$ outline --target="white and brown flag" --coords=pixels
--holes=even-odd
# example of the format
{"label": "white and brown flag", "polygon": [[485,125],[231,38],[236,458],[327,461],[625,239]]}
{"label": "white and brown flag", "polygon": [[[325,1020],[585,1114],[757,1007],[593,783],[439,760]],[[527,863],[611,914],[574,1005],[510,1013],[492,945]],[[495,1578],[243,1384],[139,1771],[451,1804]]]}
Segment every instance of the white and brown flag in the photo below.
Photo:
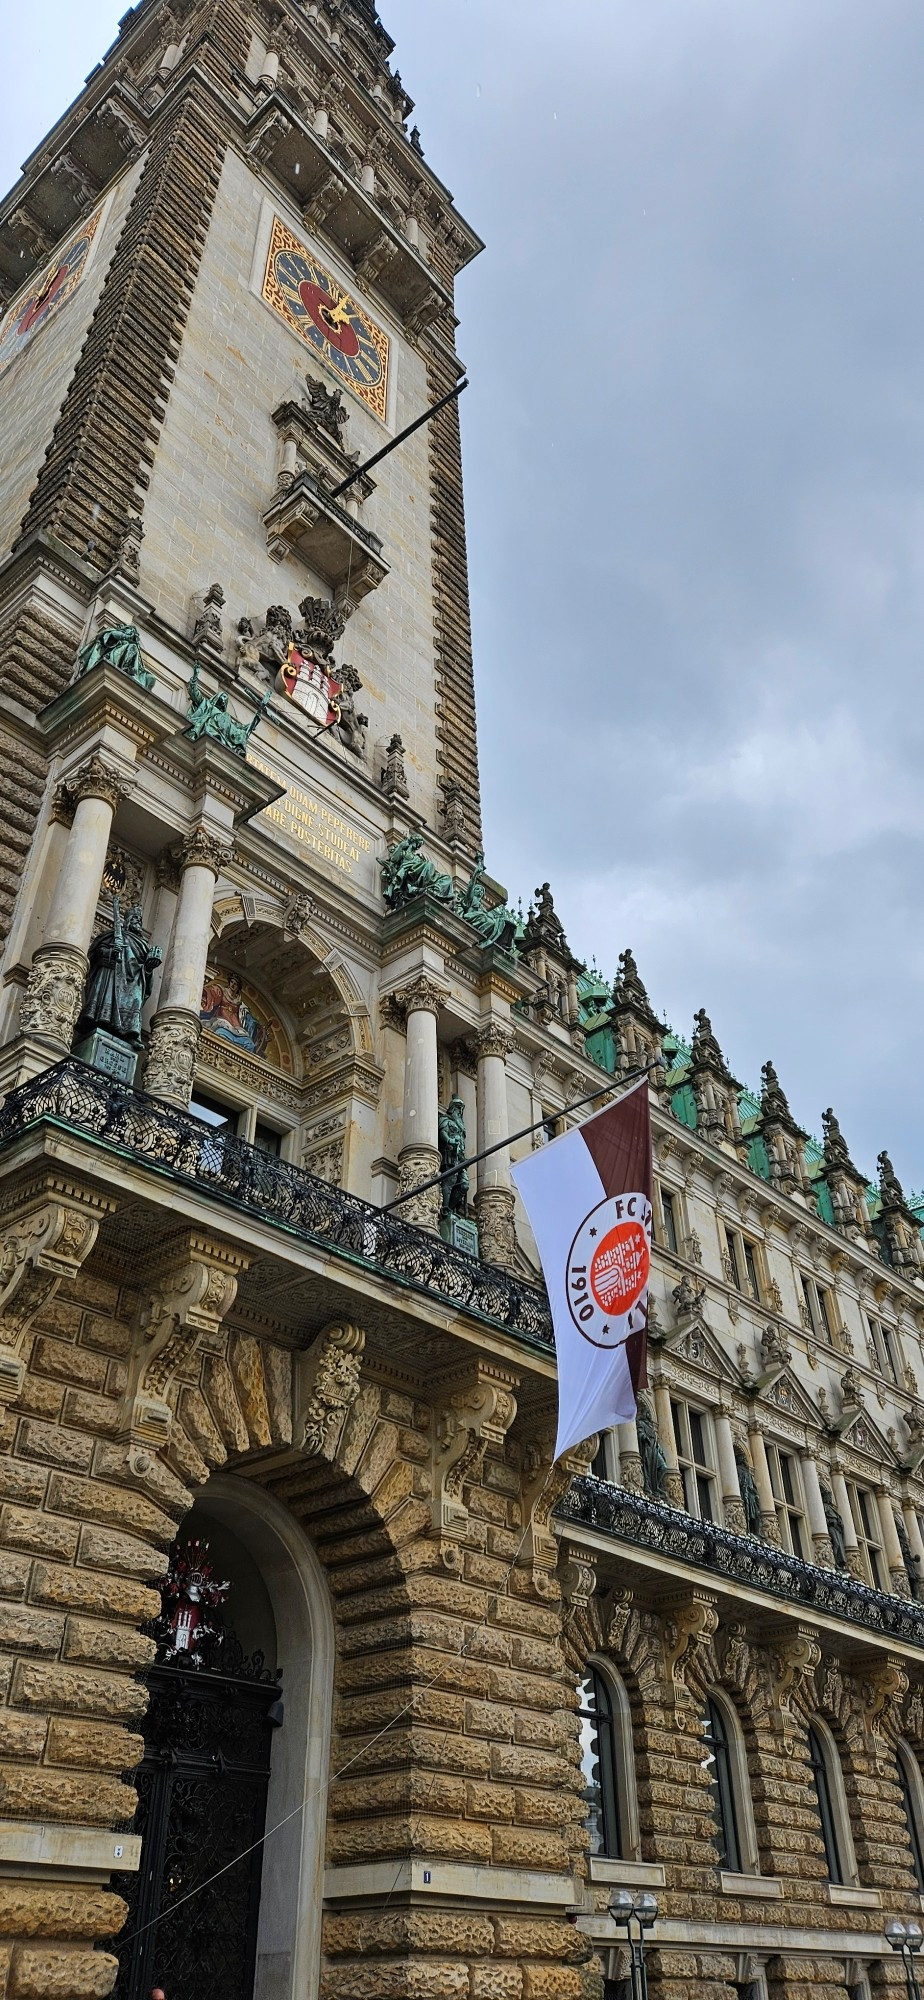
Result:
{"label": "white and brown flag", "polygon": [[556,1457],[601,1429],[635,1417],[639,1389],[645,1386],[646,1335],[652,1223],[652,1166],[648,1083],[646,1078],[617,1102],[516,1165],[512,1171],[536,1239],[550,1301],[558,1361],[559,1413]]}

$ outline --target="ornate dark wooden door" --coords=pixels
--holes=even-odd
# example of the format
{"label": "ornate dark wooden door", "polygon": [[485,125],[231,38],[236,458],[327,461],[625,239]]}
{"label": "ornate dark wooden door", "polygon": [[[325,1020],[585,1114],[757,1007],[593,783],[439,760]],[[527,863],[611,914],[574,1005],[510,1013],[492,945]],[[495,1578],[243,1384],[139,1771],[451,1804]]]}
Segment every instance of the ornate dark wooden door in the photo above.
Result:
{"label": "ornate dark wooden door", "polygon": [[270,1756],[272,1733],[282,1714],[278,1683],[267,1675],[255,1677],[160,1664],[150,1669],[151,1703],[143,1728],[147,1753],[138,1774],[139,1802],[133,1830],[143,1836],[139,1874],[117,1878],[115,1885],[128,1901],[130,1914],[117,1952],[121,1967],[114,2000],[148,2000],[153,1986],[162,1986],[168,2000],[252,2000]]}

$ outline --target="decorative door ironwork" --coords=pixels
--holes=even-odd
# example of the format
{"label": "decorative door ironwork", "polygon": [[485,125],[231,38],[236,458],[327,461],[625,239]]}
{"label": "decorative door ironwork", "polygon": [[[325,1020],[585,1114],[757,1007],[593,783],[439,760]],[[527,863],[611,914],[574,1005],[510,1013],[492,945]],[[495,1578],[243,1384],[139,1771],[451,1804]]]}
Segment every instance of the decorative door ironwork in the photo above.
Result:
{"label": "decorative door ironwork", "polygon": [[[150,1705],[142,1727],[146,1753],[136,1774],[138,1801],[133,1830],[143,1838],[139,1873],[114,1877],[114,1886],[129,1904],[129,1915],[115,1950],[121,1966],[113,2000],[148,2000],[153,1987],[162,1986],[168,2000],[252,2000],[272,1736],[282,1717],[279,1677],[268,1670],[260,1653],[246,1660],[234,1635],[200,1624],[201,1649],[176,1650],[176,1617],[177,1579],[189,1576],[187,1553],[200,1557],[192,1596],[198,1604],[211,1571],[196,1543],[189,1552],[173,1551],[162,1616],[149,1629],[158,1639],[158,1662],[149,1670]],[[212,1591],[213,1601],[227,1593],[226,1584]]]}

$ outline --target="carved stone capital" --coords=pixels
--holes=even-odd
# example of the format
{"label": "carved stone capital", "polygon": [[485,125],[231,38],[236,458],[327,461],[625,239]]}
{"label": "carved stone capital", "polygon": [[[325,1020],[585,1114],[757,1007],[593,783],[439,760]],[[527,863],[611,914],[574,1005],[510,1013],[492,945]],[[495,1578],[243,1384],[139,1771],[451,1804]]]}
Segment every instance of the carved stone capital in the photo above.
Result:
{"label": "carved stone capital", "polygon": [[185,836],[179,849],[179,864],[182,871],[190,867],[207,867],[216,877],[231,865],[234,859],[234,847],[223,843],[203,826],[199,824]]}
{"label": "carved stone capital", "polygon": [[512,1268],[517,1255],[517,1243],[515,1227],[515,1199],[512,1190],[503,1188],[481,1190],[475,1195],[474,1206],[478,1223],[480,1253],[486,1262]]}
{"label": "carved stone capital", "polygon": [[478,1058],[498,1057],[506,1063],[514,1047],[516,1038],[513,1030],[501,1022],[491,1021],[478,1030],[473,1039]]}
{"label": "carved stone capital", "polygon": [[148,1093],[185,1109],[189,1104],[202,1028],[198,1017],[181,1008],[164,1008],[156,1015],[152,1023],[144,1079],[144,1088]]}
{"label": "carved stone capital", "polygon": [[120,803],[129,796],[134,787],[133,782],[122,773],[106,763],[98,753],[94,753],[76,772],[70,774],[66,782],[68,791],[76,806],[84,799],[90,798],[104,801],[115,814]]}
{"label": "carved stone capital", "polygon": [[116,1202],[53,1176],[43,1176],[38,1185],[20,1193],[0,1217],[0,1404],[14,1400],[21,1391],[25,1370],[22,1349],[35,1317],[53,1298],[63,1278],[75,1276],[94,1247],[101,1221],[115,1209]]}
{"label": "carved stone capital", "polygon": [[135,1343],[122,1404],[120,1429],[135,1444],[159,1448],[168,1440],[172,1423],[172,1408],[168,1397],[178,1369],[188,1364],[204,1335],[216,1335],[235,1300],[239,1278],[250,1260],[231,1247],[191,1232],[175,1262],[151,1287],[143,1286],[135,1324]]}
{"label": "carved stone capital", "polygon": [[395,996],[403,1008],[406,1015],[416,1012],[429,1012],[437,1016],[449,997],[448,988],[430,973],[421,970]]}
{"label": "carved stone capital", "polygon": [[347,1416],[359,1393],[366,1333],[358,1326],[348,1323],[335,1323],[326,1329],[307,1354],[296,1358],[296,1418],[295,1437],[305,1450],[332,1460],[339,1446]]}
{"label": "carved stone capital", "polygon": [[517,1412],[515,1393],[520,1378],[487,1361],[476,1361],[443,1384],[443,1396],[435,1407],[432,1449],[434,1505],[434,1530],[438,1535],[466,1539],[469,1518],[464,1489],[479,1479],[488,1449],[500,1450]]}
{"label": "carved stone capital", "polygon": [[87,955],[72,945],[50,943],[39,948],[34,955],[21,1007],[19,1025],[22,1033],[37,1036],[63,1054],[69,1053],[83,1001],[88,966]]}

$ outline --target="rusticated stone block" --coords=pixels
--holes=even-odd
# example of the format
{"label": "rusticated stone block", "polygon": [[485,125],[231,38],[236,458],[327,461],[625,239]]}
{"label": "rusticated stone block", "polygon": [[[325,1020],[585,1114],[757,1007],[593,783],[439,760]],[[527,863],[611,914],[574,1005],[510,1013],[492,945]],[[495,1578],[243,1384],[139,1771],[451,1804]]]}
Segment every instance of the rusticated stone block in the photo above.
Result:
{"label": "rusticated stone block", "polygon": [[113,1444],[101,1440],[94,1446],[92,1463],[94,1475],[99,1479],[112,1481],[114,1485],[124,1484],[133,1493],[142,1492],[151,1503],[160,1507],[176,1520],[181,1520],[189,1508],[191,1497],[188,1490],[169,1469],[163,1460],[151,1454],[145,1454],[145,1470],[136,1474],[129,1469],[127,1452],[124,1443]]}
{"label": "rusticated stone block", "polygon": [[537,1676],[525,1682],[522,1675],[495,1669],[487,1677],[486,1691],[491,1699],[501,1704],[524,1705],[534,1710],[553,1712],[560,1710],[562,1698],[561,1678],[554,1680]]}
{"label": "rusticated stone block", "polygon": [[580,2000],[581,1986],[580,1972],[576,1966],[551,1965],[525,1965],[523,1969],[523,2000]]}
{"label": "rusticated stone block", "polygon": [[156,1616],[160,1608],[159,1594],[137,1582],[108,1574],[102,1575],[83,1568],[67,1568],[45,1563],[36,1563],[30,1595],[33,1602],[77,1609],[141,1623],[149,1621]]}
{"label": "rusticated stone block", "polygon": [[30,1559],[26,1556],[7,1554],[0,1561],[0,1597],[18,1601],[25,1598],[31,1567]]}
{"label": "rusticated stone block", "polygon": [[444,1955],[486,1956],[493,1951],[494,1935],[491,1920],[473,1913],[423,1909],[382,1913],[364,1910],[355,1914],[326,1918],[324,1925],[324,1950],[331,1956],[358,1954],[395,1954],[413,1951],[431,1952]]}
{"label": "rusticated stone block", "polygon": [[339,1960],[329,1971],[322,1973],[321,1988],[322,2000],[469,2000],[469,1970],[467,1964],[429,1958],[392,1961],[375,1959],[354,1961]]}
{"label": "rusticated stone block", "polygon": [[79,1532],[79,1526],[34,1510],[7,1505],[0,1514],[0,1543],[10,1548],[23,1550],[32,1555],[49,1556],[67,1561],[72,1560],[76,1550]]}
{"label": "rusticated stone block", "polygon": [[93,1440],[80,1434],[34,1418],[24,1418],[19,1427],[17,1439],[17,1454],[23,1458],[37,1460],[64,1471],[82,1473],[88,1471],[92,1460]]}
{"label": "rusticated stone block", "polygon": [[397,1816],[370,1823],[346,1822],[332,1827],[329,1834],[330,1859],[332,1863],[371,1859],[409,1853],[465,1861],[490,1862],[492,1858],[492,1836],[489,1828],[456,1819],[440,1819],[421,1812],[411,1820]]}
{"label": "rusticated stone block", "polygon": [[165,1573],[168,1557],[166,1550],[135,1539],[131,1536],[88,1525],[79,1530],[78,1556],[81,1563],[89,1567],[137,1577],[145,1582],[153,1582]]}
{"label": "rusticated stone block", "polygon": [[19,1661],[15,1666],[12,1682],[14,1702],[27,1709],[53,1710],[133,1720],[143,1716],[148,1706],[148,1692],[139,1682],[124,1675],[77,1670],[63,1666]]}
{"label": "rusticated stone block", "polygon": [[572,1824],[576,1817],[574,1794],[528,1790],[517,1787],[514,1792],[515,1816],[519,1823],[555,1829],[563,1829]]}
{"label": "rusticated stone block", "polygon": [[563,1714],[554,1716],[538,1715],[522,1711],[516,1714],[514,1725],[514,1736],[517,1744],[536,1749],[544,1749],[560,1753],[566,1749],[570,1749],[574,1740],[574,1723],[571,1715]]}
{"label": "rusticated stone block", "polygon": [[0,1499],[26,1506],[41,1506],[49,1476],[44,1468],[26,1464],[6,1456],[0,1456]]}
{"label": "rusticated stone block", "polygon": [[26,1415],[55,1424],[61,1415],[65,1398],[64,1388],[60,1384],[28,1374],[17,1401],[17,1414]]}
{"label": "rusticated stone block", "polygon": [[37,1332],[59,1337],[67,1342],[75,1340],[80,1330],[82,1315],[78,1304],[72,1299],[65,1298],[63,1286],[57,1296],[43,1306],[37,1318]]}
{"label": "rusticated stone block", "polygon": [[60,1651],[65,1622],[61,1616],[50,1613],[37,1613],[24,1606],[0,1603],[0,1645],[13,1651],[54,1656]]}
{"label": "rusticated stone block", "polygon": [[46,1818],[77,1824],[109,1825],[133,1817],[136,1803],[134,1790],[115,1781],[84,1771],[70,1775],[48,1769],[11,1765],[0,1770],[0,1813],[13,1817]]}
{"label": "rusticated stone block", "polygon": [[85,1479],[62,1473],[53,1473],[49,1482],[47,1505],[50,1511],[141,1536],[169,1548],[175,1537],[176,1525],[173,1519],[141,1495],[127,1488],[107,1484],[97,1479]]}
{"label": "rusticated stone block", "polygon": [[110,1954],[77,1950],[18,1946],[13,1953],[7,1989],[7,2000],[105,2000],[112,1990],[119,1964]]}
{"label": "rusticated stone block", "polygon": [[587,1956],[588,1940],[567,1921],[541,1920],[498,1917],[494,1919],[495,1952],[498,1957],[524,1960],[531,1958],[555,1959],[568,1963],[580,1962]]}
{"label": "rusticated stone block", "polygon": [[493,1859],[499,1865],[567,1871],[569,1857],[564,1841],[555,1835],[532,1828],[500,1827],[493,1832]]}
{"label": "rusticated stone block", "polygon": [[338,1714],[337,1727],[348,1732],[375,1731],[393,1722],[397,1705],[409,1702],[407,1720],[414,1724],[422,1724],[438,1730],[457,1733],[462,1731],[465,1706],[463,1698],[435,1688],[415,1688],[398,1704],[393,1688],[365,1696],[352,1696],[342,1700]]}
{"label": "rusticated stone block", "polygon": [[469,1734],[508,1741],[513,1740],[517,1718],[512,1708],[488,1702],[468,1700],[465,1704],[465,1729]]}
{"label": "rusticated stone block", "polygon": [[80,1346],[99,1349],[103,1354],[120,1356],[128,1354],[131,1348],[132,1336],[130,1327],[115,1319],[88,1313],[84,1320]]}
{"label": "rusticated stone block", "polygon": [[487,1784],[471,1783],[466,1788],[467,1816],[472,1819],[482,1820],[491,1825],[512,1821],[514,1817],[514,1800],[508,1789]]}
{"label": "rusticated stone block", "polygon": [[504,1965],[494,1963],[473,1966],[471,1978],[471,2000],[521,2000],[523,1981],[522,1971],[519,1965],[508,1964]]}
{"label": "rusticated stone block", "polygon": [[574,1785],[574,1770],[559,1756],[517,1745],[493,1744],[491,1748],[491,1772],[493,1777],[502,1780],[517,1780],[533,1785],[562,1786],[572,1790]]}
{"label": "rusticated stone block", "polygon": [[70,1386],[99,1391],[103,1389],[106,1377],[107,1361],[104,1355],[92,1352],[83,1347],[41,1336],[35,1342],[30,1362],[30,1371],[59,1380]]}
{"label": "rusticated stone block", "polygon": [[92,1723],[86,1720],[67,1720],[57,1715],[49,1723],[47,1756],[49,1763],[126,1773],[139,1763],[144,1753],[143,1738],[116,1724]]}
{"label": "rusticated stone block", "polygon": [[21,1713],[4,1707],[0,1712],[0,1759],[15,1759],[38,1760],[42,1755],[45,1743],[47,1724],[44,1718]]}
{"label": "rusticated stone block", "polygon": [[98,1436],[113,1437],[118,1427],[119,1413],[118,1405],[109,1397],[84,1390],[71,1388],[64,1393],[62,1416],[64,1423]]}
{"label": "rusticated stone block", "polygon": [[97,1887],[72,1887],[61,1882],[44,1883],[0,1881],[0,1935],[23,1938],[64,1938],[81,1940],[115,1936],[124,1924],[128,1906],[122,1898]]}
{"label": "rusticated stone block", "polygon": [[463,1779],[452,1779],[441,1774],[411,1769],[375,1778],[340,1781],[332,1795],[331,1809],[339,1820],[347,1814],[364,1813],[371,1816],[394,1809],[425,1808],[434,1813],[464,1816],[465,1786]]}
{"label": "rusticated stone block", "polygon": [[533,1674],[561,1675],[563,1668],[562,1656],[558,1646],[548,1641],[520,1636],[513,1639],[513,1664],[523,1671]]}
{"label": "rusticated stone block", "polygon": [[138,1668],[150,1664],[156,1653],[156,1641],[123,1625],[111,1625],[76,1616],[67,1618],[62,1655],[65,1660],[107,1667]]}

